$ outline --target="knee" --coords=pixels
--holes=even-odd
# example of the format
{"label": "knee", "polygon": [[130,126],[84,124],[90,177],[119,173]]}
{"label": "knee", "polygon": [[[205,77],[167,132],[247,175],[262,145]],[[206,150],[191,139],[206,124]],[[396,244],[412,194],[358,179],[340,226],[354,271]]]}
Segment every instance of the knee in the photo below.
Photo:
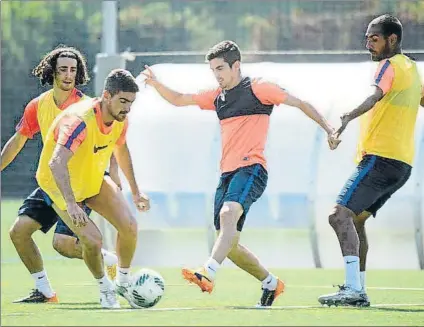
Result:
{"label": "knee", "polygon": [[124,223],[126,224],[121,224],[121,228],[118,229],[118,234],[119,232],[120,236],[126,239],[137,239],[138,227],[137,221],[136,221],[135,217],[131,214],[130,213],[128,220]]}
{"label": "knee", "polygon": [[339,224],[340,224],[342,218],[341,215],[341,211],[342,211],[340,207],[337,206],[334,208],[333,209],[328,217],[328,221],[330,225],[334,228]]}
{"label": "knee", "polygon": [[82,232],[79,236],[80,242],[84,249],[89,251],[96,252],[100,252],[103,244],[102,243],[102,236],[100,232],[96,229],[88,231],[84,232]]}
{"label": "knee", "polygon": [[232,203],[228,204],[224,204],[220,212],[220,223],[222,231],[227,231],[232,230],[236,233],[237,223],[238,221],[243,212],[243,210],[240,204],[236,203]]}
{"label": "knee", "polygon": [[76,239],[72,237],[59,234],[55,233],[53,239],[52,245],[55,251],[57,252],[63,256],[69,257],[70,249],[71,247],[75,247],[76,241]]}
{"label": "knee", "polygon": [[19,242],[24,240],[30,238],[34,231],[33,228],[24,222],[19,219],[17,219],[17,220],[10,229],[9,231],[9,235],[13,243],[19,243]]}

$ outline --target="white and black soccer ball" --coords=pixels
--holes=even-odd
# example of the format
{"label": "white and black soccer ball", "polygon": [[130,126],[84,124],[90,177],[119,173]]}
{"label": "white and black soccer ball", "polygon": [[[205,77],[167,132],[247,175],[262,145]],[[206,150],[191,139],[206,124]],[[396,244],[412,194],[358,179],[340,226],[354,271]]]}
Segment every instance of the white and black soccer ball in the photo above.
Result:
{"label": "white and black soccer ball", "polygon": [[163,277],[157,272],[153,270],[144,268],[132,275],[132,279],[131,286],[129,290],[130,295],[134,303],[139,306],[144,308],[148,308],[152,307],[158,303],[162,297],[164,293],[165,287],[165,283]]}

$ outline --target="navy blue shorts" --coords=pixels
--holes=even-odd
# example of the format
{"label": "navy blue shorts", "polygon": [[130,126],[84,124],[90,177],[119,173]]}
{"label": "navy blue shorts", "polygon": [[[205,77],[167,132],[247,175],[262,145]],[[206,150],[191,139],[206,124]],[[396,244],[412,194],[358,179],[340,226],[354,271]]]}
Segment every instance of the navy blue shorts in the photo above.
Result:
{"label": "navy blue shorts", "polygon": [[[65,224],[52,207],[52,202],[48,195],[40,188],[37,188],[26,198],[21,206],[18,211],[18,216],[25,215],[29,217],[38,222],[41,226],[40,230],[46,234],[51,228],[57,222],[55,233],[67,235],[71,236],[76,237],[76,236],[69,227]],[[84,204],[84,209],[88,215],[91,213],[91,210]]]}
{"label": "navy blue shorts", "polygon": [[368,211],[375,216],[378,210],[386,203],[389,198],[407,182],[411,174],[412,167],[406,163],[396,160],[373,155],[365,155],[353,173],[344,186],[337,198],[337,204],[346,207],[358,215],[364,211]]}
{"label": "navy blue shorts", "polygon": [[216,230],[220,230],[220,211],[225,201],[226,202],[237,202],[241,204],[243,208],[243,213],[238,222],[237,227],[238,232],[242,230],[246,217],[251,205],[260,198],[266,188],[268,177],[266,169],[261,164],[255,164],[250,166],[242,167],[234,171],[223,173],[220,178],[219,184],[216,191],[214,206],[214,224]]}

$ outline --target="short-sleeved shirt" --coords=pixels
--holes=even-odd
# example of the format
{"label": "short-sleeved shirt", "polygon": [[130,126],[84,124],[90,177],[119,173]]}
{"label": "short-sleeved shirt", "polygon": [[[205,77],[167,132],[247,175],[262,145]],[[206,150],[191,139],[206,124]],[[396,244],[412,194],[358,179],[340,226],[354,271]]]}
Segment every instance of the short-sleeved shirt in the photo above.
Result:
{"label": "short-sleeved shirt", "polygon": [[71,105],[87,98],[82,92],[75,88],[74,88],[66,100],[61,106],[57,106],[53,97],[53,89],[47,91],[30,101],[25,108],[24,113],[20,121],[16,127],[16,131],[22,135],[32,139],[39,131],[42,134],[43,142],[48,130],[54,120],[60,113]]}
{"label": "short-sleeved shirt", "polygon": [[276,84],[265,81],[261,79],[252,79],[245,77],[237,86],[230,90],[223,90],[219,88],[200,92],[194,96],[195,103],[202,109],[207,110],[215,110],[220,120],[222,145],[221,172],[230,172],[242,167],[259,163],[266,168],[266,159],[264,153],[269,126],[269,118],[274,106],[284,103],[287,97],[287,92]]}

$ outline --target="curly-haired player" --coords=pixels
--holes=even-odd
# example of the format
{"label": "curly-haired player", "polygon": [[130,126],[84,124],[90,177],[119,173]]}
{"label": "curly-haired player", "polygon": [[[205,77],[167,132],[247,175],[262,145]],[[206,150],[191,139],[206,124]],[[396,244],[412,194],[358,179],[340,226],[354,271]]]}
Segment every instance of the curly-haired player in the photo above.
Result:
{"label": "curly-haired player", "polygon": [[[86,84],[89,80],[85,58],[77,49],[60,45],[45,55],[38,65],[34,68],[33,73],[40,81],[42,85],[52,85],[51,89],[35,98],[28,103],[21,119],[16,128],[16,133],[8,140],[1,153],[1,170],[5,169],[19,153],[28,139],[32,139],[36,133],[40,131],[44,143],[49,128],[58,114],[71,105],[87,97],[74,86]],[[71,258],[82,258],[81,247],[75,235],[57,215],[50,205],[45,200],[39,188],[36,188],[24,201],[18,212],[18,216],[10,230],[10,237],[22,261],[35,280],[35,289],[26,297],[15,302],[29,302],[33,303],[58,301],[55,293],[52,289],[45,270],[40,252],[31,235],[40,230],[46,233],[57,222],[52,246],[62,255]],[[116,274],[116,256],[108,251],[102,250],[104,258],[110,276]]]}

